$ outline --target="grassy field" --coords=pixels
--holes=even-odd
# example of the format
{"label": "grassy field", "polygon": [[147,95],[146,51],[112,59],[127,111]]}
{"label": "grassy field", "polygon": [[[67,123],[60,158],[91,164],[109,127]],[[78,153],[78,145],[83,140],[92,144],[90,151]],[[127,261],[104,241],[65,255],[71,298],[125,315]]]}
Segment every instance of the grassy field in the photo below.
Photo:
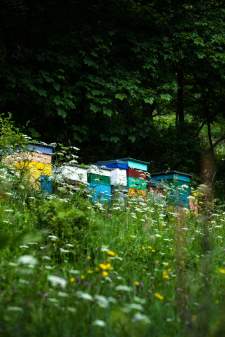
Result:
{"label": "grassy field", "polygon": [[175,209],[163,199],[155,201],[149,196],[148,200],[130,199],[126,205],[115,202],[109,207],[93,205],[80,193],[73,194],[63,189],[56,195],[47,196],[31,189],[25,179],[2,167],[0,171],[1,200],[0,207],[1,230],[0,235],[0,259],[1,263],[0,286],[0,335],[18,337],[35,336],[62,337],[89,337],[93,336],[116,337],[126,337],[223,336],[225,332],[224,305],[225,287],[225,211],[223,206],[214,205],[213,212],[209,210],[198,215],[185,211]]}

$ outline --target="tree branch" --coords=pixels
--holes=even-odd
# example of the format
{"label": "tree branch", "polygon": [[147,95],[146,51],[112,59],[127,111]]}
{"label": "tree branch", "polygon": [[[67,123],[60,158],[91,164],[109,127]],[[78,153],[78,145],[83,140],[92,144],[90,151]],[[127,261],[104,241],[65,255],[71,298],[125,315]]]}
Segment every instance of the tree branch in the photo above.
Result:
{"label": "tree branch", "polygon": [[212,144],[213,148],[215,148],[218,144],[219,146],[219,143],[223,141],[224,139],[225,141],[225,135],[221,136],[218,140],[217,138],[217,142],[216,140],[215,143]]}

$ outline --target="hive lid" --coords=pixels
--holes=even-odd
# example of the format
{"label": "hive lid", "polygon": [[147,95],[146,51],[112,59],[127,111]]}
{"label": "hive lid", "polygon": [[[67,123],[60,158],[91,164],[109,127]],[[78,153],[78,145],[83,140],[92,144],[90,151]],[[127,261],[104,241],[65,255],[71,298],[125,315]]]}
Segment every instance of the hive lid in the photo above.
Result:
{"label": "hive lid", "polygon": [[53,154],[54,150],[54,147],[50,146],[51,145],[46,145],[35,143],[29,143],[27,147],[27,148],[29,151],[42,153],[49,154]]}
{"label": "hive lid", "polygon": [[174,170],[170,171],[166,171],[160,172],[151,173],[151,177],[162,175],[178,175],[185,176],[191,178],[192,178],[192,175],[187,173],[182,172]]}
{"label": "hive lid", "polygon": [[148,162],[136,159],[129,157],[125,157],[127,158],[121,158],[117,160],[122,161],[131,161],[147,165],[150,165],[150,162]]}

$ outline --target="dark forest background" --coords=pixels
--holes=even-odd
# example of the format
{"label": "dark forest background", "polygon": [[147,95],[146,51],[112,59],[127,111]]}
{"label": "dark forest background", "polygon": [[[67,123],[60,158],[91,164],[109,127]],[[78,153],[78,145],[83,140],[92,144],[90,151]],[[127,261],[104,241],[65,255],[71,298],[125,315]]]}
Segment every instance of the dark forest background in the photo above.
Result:
{"label": "dark forest background", "polygon": [[81,161],[87,162],[118,157],[131,156],[152,162],[152,170],[177,169],[200,175],[202,159],[205,155],[209,156],[215,168],[212,178],[221,184],[224,179],[225,135],[225,1],[209,0],[189,1],[167,0],[111,0],[105,1],[93,0],[66,0],[59,2],[52,0],[1,0],[0,15],[0,113],[10,112],[17,125],[34,138],[49,142],[55,141],[80,147]]}

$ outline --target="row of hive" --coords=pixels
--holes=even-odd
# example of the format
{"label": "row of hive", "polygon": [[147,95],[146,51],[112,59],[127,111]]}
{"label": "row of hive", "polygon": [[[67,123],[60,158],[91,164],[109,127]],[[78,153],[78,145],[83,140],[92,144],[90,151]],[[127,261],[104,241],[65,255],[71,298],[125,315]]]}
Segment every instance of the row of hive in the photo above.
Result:
{"label": "row of hive", "polygon": [[94,202],[109,202],[113,196],[117,196],[121,198],[128,196],[137,196],[146,197],[148,190],[158,194],[163,193],[165,183],[173,187],[169,195],[170,200],[184,207],[188,207],[188,197],[190,193],[191,176],[184,173],[173,171],[160,173],[148,174],[149,163],[131,158],[125,158],[99,162],[86,168],[65,164],[53,169],[52,164],[52,160],[53,148],[49,146],[30,144],[26,151],[18,152],[7,157],[5,163],[14,163],[17,168],[21,169],[25,168],[29,171],[32,183],[38,187],[40,186],[42,190],[51,193],[53,189],[51,176],[52,178],[53,174],[57,181],[66,181],[72,184],[83,184],[89,188],[91,197]]}

